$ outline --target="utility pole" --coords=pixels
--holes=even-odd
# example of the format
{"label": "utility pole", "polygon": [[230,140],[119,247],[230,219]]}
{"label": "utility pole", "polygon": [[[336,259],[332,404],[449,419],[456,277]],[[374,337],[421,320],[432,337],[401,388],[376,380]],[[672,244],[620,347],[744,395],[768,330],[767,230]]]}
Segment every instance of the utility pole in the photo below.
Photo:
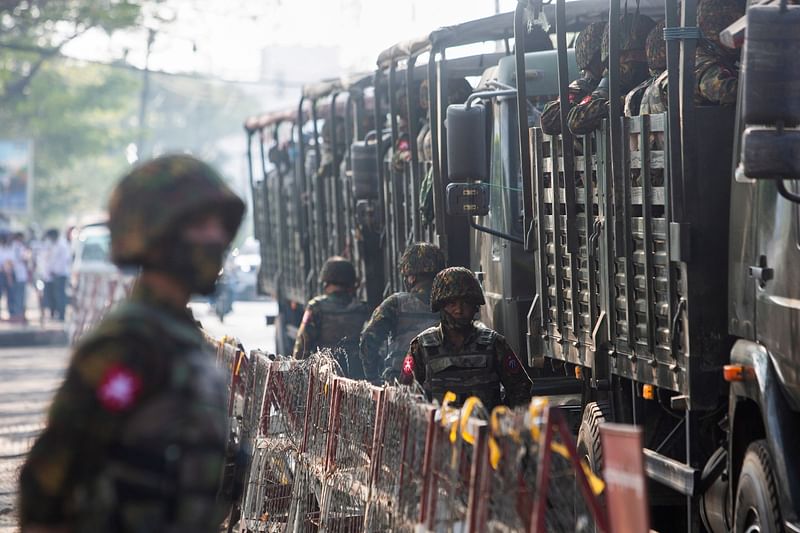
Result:
{"label": "utility pole", "polygon": [[150,79],[149,62],[152,46],[154,42],[156,33],[156,29],[148,28],[148,35],[145,62],[140,100],[140,104],[138,122],[138,134],[137,151],[139,160],[145,159],[147,155],[145,148],[146,129],[147,119],[147,105],[149,97],[149,83]]}

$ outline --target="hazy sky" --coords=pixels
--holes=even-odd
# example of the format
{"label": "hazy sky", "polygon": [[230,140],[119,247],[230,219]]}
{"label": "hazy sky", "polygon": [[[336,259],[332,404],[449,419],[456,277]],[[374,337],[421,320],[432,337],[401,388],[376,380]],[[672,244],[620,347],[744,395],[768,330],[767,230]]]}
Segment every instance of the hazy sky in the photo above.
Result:
{"label": "hazy sky", "polygon": [[[501,12],[513,10],[516,0],[166,0],[159,8],[146,10],[145,25],[158,30],[153,44],[150,61],[150,68],[175,72],[196,72],[229,79],[257,81],[260,74],[261,50],[270,46],[331,46],[339,48],[341,67],[356,71],[371,70],[379,52],[396,42],[424,34],[440,26],[453,24],[493,14],[498,2]],[[64,51],[67,55],[88,59],[105,60],[126,56],[133,65],[144,66],[147,31],[116,33],[111,39],[100,32],[91,33],[68,45]],[[160,23],[159,19],[175,19],[169,24]]]}

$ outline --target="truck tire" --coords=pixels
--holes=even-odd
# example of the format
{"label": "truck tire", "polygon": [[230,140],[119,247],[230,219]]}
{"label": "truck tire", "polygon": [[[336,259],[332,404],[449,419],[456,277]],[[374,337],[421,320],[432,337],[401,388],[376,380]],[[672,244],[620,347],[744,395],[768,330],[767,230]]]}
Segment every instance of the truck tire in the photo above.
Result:
{"label": "truck tire", "polygon": [[734,532],[778,532],[783,531],[776,480],[774,475],[771,458],[766,440],[761,439],[750,444],[745,455],[738,483],[734,521]]}
{"label": "truck tire", "polygon": [[581,424],[578,433],[576,446],[578,454],[581,459],[585,459],[594,473],[602,477],[603,458],[599,427],[602,423],[606,422],[609,411],[609,406],[607,402],[602,401],[600,402],[592,402],[586,405],[584,409]]}

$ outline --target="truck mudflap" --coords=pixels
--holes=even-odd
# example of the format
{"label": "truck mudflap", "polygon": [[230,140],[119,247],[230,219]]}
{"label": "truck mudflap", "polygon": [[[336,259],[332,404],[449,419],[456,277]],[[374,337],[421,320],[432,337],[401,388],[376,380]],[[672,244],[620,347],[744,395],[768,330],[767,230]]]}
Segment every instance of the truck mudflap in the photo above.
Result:
{"label": "truck mudflap", "polygon": [[[735,410],[739,403],[737,399],[746,398],[753,401],[759,406],[771,454],[780,488],[780,506],[787,530],[800,532],[800,456],[797,452],[800,448],[800,413],[792,410],[782,390],[782,386],[769,352],[763,345],[747,340],[740,339],[735,344],[731,353],[731,364],[753,368],[751,379],[731,383],[730,391],[731,399],[731,434],[735,432]],[[736,490],[732,482],[730,488],[732,497]]]}

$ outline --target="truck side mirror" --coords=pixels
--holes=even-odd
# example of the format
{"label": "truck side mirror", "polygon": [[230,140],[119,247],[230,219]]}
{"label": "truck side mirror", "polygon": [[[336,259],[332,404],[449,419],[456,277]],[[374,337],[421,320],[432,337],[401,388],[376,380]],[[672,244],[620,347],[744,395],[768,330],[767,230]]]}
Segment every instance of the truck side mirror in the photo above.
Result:
{"label": "truck side mirror", "polygon": [[489,212],[489,188],[488,184],[482,183],[450,183],[446,189],[446,206],[448,215],[455,216],[486,216]]}
{"label": "truck side mirror", "polygon": [[446,128],[448,179],[453,182],[472,180],[486,180],[488,176],[486,124],[486,114],[485,107],[480,102],[473,105],[467,104],[456,104],[448,106],[446,114]]}
{"label": "truck side mirror", "polygon": [[743,87],[743,113],[745,123],[749,125],[774,125],[781,123],[788,128],[800,124],[800,91],[797,86],[800,79],[800,64],[796,61],[797,51],[800,46],[800,33],[796,32],[800,24],[800,6],[789,5],[783,10],[776,4],[770,5],[758,5],[749,7],[746,14],[747,20],[746,39],[743,57],[741,75]]}
{"label": "truck side mirror", "polygon": [[741,159],[745,177],[753,179],[800,179],[800,130],[779,130],[767,127],[750,127],[745,130],[742,142],[742,155]]}

